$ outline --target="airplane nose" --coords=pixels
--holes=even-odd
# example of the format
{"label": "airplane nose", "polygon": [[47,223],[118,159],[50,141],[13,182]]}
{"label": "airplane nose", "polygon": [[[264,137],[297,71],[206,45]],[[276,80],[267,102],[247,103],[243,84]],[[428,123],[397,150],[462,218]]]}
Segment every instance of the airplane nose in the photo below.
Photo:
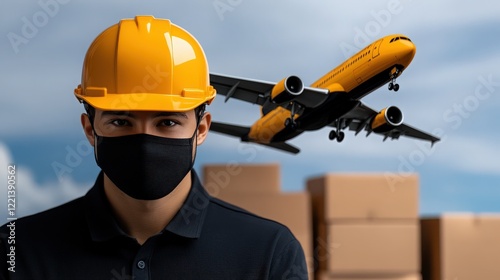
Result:
{"label": "airplane nose", "polygon": [[411,42],[406,42],[408,54],[409,55],[413,58],[416,53],[416,49],[415,45]]}
{"label": "airplane nose", "polygon": [[400,47],[400,51],[399,52],[398,57],[404,65],[408,65],[412,60],[416,53],[416,48],[413,42],[405,40],[399,40]]}

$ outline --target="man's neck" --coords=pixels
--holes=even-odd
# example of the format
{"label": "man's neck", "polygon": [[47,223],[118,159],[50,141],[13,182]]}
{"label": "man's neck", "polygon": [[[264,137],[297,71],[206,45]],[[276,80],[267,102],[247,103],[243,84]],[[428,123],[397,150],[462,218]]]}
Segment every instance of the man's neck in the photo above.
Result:
{"label": "man's neck", "polygon": [[131,197],[122,192],[105,174],[104,179],[104,190],[107,198],[110,203],[115,216],[124,231],[128,234],[136,239],[138,243],[142,245],[150,237],[157,234],[165,228],[182,206],[188,195],[191,188],[191,171],[186,176],[180,183],[171,193],[164,197],[156,200],[138,200]]}

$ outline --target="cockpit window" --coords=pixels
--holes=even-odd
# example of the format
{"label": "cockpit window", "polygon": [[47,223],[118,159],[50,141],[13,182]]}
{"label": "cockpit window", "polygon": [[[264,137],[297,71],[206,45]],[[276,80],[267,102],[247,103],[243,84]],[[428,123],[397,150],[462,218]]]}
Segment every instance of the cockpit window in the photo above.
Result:
{"label": "cockpit window", "polygon": [[406,40],[411,42],[411,40],[409,38],[401,36],[402,37],[395,37],[390,40],[390,43],[397,41],[401,39],[402,40]]}

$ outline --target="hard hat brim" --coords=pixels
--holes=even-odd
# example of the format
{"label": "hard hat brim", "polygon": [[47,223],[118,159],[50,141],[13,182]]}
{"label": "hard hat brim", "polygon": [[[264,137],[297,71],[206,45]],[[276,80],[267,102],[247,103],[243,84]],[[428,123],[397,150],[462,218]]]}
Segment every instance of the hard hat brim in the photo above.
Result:
{"label": "hard hat brim", "polygon": [[84,101],[93,107],[105,111],[158,111],[179,112],[190,111],[205,103],[210,103],[211,100],[208,100],[204,98],[188,98],[176,95],[167,95],[152,93],[111,94],[107,94],[106,98],[100,97],[82,96],[75,93],[75,96],[80,100]]}

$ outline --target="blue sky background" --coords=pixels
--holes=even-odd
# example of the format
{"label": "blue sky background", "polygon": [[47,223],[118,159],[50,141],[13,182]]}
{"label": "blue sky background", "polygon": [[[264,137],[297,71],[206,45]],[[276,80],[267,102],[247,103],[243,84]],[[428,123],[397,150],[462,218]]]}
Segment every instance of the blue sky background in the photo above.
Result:
{"label": "blue sky background", "polygon": [[[256,145],[239,143],[236,139],[213,133],[199,151],[195,168],[211,163],[281,163],[283,191],[302,191],[307,178],[331,172],[352,173],[379,173],[398,178],[408,172],[417,172],[420,176],[420,211],[422,215],[434,215],[445,212],[500,212],[500,154],[498,125],[500,102],[500,5],[490,1],[412,1],[408,0],[372,1],[259,1],[242,0],[139,1],[40,0],[28,2],[4,1],[1,11],[0,40],[0,93],[0,193],[6,193],[7,165],[16,163],[18,217],[55,206],[85,193],[91,186],[98,172],[91,148],[84,137],[78,120],[83,109],[73,96],[73,90],[80,82],[82,61],[89,44],[102,30],[124,18],[146,13],[170,20],[191,32],[204,47],[212,72],[272,81],[277,81],[289,75],[299,75],[307,85],[377,38],[394,33],[403,33],[412,39],[417,48],[416,56],[409,67],[398,80],[401,88],[396,94],[383,87],[364,98],[365,104],[379,110],[392,104],[404,111],[406,123],[441,136],[442,140],[431,149],[429,144],[410,139],[383,142],[381,136],[371,134],[368,138],[348,132],[343,143],[328,141],[328,128],[301,135],[290,142],[303,150],[299,155],[291,155]],[[259,115],[258,107],[235,100],[226,103],[219,97],[210,108],[215,120],[249,126]],[[5,220],[7,209],[5,198],[0,203],[0,219]]]}

